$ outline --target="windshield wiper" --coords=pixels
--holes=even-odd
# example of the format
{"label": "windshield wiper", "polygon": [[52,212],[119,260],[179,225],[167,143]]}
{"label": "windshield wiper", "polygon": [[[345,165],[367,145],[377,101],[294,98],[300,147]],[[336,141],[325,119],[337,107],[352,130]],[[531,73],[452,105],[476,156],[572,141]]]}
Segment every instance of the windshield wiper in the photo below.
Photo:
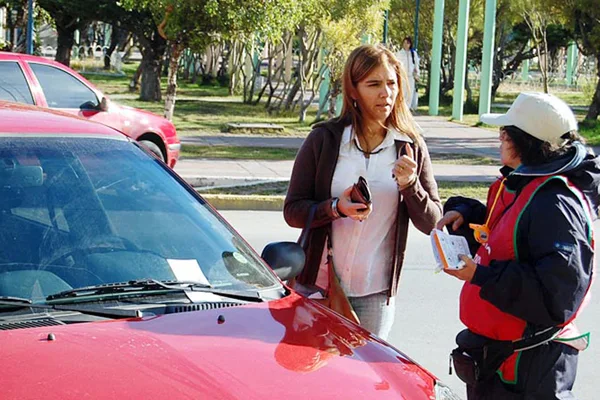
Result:
{"label": "windshield wiper", "polygon": [[109,294],[134,292],[150,290],[154,290],[183,291],[184,289],[180,287],[171,287],[159,281],[153,280],[134,280],[126,282],[113,283],[77,288],[64,291],[50,295],[45,299],[49,301],[53,300],[71,298],[84,296]]}
{"label": "windshield wiper", "polygon": [[263,298],[258,291],[252,291],[248,290],[240,291],[239,290],[233,291],[214,288],[212,285],[189,281],[158,281],[150,280],[161,285],[166,288],[172,288],[174,289],[183,287],[187,290],[198,292],[202,292],[214,294],[219,296],[231,298],[246,301],[262,302]]}
{"label": "windshield wiper", "polygon": [[26,298],[17,297],[9,296],[0,296],[0,305],[24,305],[31,304],[33,300]]}
{"label": "windshield wiper", "polygon": [[116,318],[132,318],[136,317],[139,318],[143,316],[142,312],[139,310],[127,310],[109,309],[111,310],[103,309],[95,309],[79,307],[33,303],[31,299],[8,296],[0,296],[0,306],[8,306],[14,308],[31,308],[60,311],[69,311],[78,312],[85,314],[103,317]]}
{"label": "windshield wiper", "polygon": [[48,296],[46,300],[53,300],[96,295],[123,293],[129,294],[137,292],[144,295],[144,291],[155,290],[180,291],[187,291],[185,290],[211,293],[220,296],[246,301],[262,302],[263,300],[258,291],[231,291],[216,289],[212,285],[195,282],[183,281],[160,281],[152,279],[145,279],[143,280],[134,280],[127,282],[106,284],[102,285],[79,288],[65,291]]}

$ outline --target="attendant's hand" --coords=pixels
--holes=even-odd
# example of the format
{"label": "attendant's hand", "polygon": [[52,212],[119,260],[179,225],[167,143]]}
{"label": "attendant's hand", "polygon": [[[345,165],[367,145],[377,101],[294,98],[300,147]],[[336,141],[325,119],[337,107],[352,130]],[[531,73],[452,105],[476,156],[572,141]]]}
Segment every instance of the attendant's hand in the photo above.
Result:
{"label": "attendant's hand", "polygon": [[417,178],[416,172],[417,170],[417,164],[415,160],[414,153],[411,146],[407,143],[405,146],[406,150],[406,154],[398,158],[394,164],[394,169],[393,167],[392,173],[400,189],[404,189],[405,187],[409,186],[415,182]]}
{"label": "attendant's hand", "polygon": [[471,282],[477,268],[477,264],[468,256],[464,255],[460,255],[461,260],[465,263],[464,267],[460,270],[444,269],[444,272],[457,278],[463,281]]}
{"label": "attendant's hand", "polygon": [[447,225],[452,224],[452,228],[455,232],[464,222],[464,218],[462,214],[457,211],[452,210],[445,213],[445,215],[438,221],[436,225],[436,229],[441,230]]}
{"label": "attendant's hand", "polygon": [[372,204],[368,206],[362,203],[355,203],[351,201],[350,194],[352,190],[352,185],[345,190],[339,198],[337,205],[338,211],[343,214],[352,219],[360,221],[367,219],[372,211]]}

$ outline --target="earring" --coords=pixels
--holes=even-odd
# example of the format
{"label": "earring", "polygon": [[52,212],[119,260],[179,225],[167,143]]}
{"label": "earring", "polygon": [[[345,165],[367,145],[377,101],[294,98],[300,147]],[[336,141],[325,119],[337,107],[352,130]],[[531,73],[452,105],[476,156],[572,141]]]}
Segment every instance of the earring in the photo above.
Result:
{"label": "earring", "polygon": [[353,104],[354,108],[358,108],[358,106],[356,100],[353,100]]}

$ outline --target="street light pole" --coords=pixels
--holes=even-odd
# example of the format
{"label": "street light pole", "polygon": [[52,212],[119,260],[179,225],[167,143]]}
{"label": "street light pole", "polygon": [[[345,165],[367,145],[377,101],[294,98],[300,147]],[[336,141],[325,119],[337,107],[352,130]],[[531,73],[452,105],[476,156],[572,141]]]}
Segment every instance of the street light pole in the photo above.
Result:
{"label": "street light pole", "polygon": [[467,55],[468,23],[470,0],[459,0],[459,13],[457,34],[453,92],[453,106],[452,117],[454,120],[461,121],[463,120],[464,94],[465,80],[466,79]]}
{"label": "street light pole", "polygon": [[26,43],[27,47],[26,49],[28,54],[32,55],[33,53],[33,30],[34,26],[33,19],[33,0],[28,0],[28,11],[27,34],[27,39]]}
{"label": "street light pole", "polygon": [[388,39],[388,28],[389,14],[389,10],[385,10],[384,13],[384,17],[383,34],[383,38],[382,43],[385,45],[387,45]]}
{"label": "street light pole", "polygon": [[495,30],[496,8],[496,0],[486,0],[485,8],[484,31],[483,40],[484,38],[481,69],[479,107],[479,115],[490,113],[491,103],[492,81],[493,64],[495,52]]}
{"label": "street light pole", "polygon": [[418,42],[419,22],[419,14],[420,0],[416,0],[416,9],[414,27],[414,35],[413,48],[416,50],[418,47]]}

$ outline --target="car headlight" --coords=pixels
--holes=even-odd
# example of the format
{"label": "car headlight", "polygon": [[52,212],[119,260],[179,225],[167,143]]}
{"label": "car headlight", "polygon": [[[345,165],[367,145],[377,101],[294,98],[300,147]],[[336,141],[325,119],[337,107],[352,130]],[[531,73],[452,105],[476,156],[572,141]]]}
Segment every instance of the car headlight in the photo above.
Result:
{"label": "car headlight", "polygon": [[435,400],[462,400],[460,396],[459,396],[455,393],[447,386],[441,382],[440,381],[436,381],[435,388]]}

